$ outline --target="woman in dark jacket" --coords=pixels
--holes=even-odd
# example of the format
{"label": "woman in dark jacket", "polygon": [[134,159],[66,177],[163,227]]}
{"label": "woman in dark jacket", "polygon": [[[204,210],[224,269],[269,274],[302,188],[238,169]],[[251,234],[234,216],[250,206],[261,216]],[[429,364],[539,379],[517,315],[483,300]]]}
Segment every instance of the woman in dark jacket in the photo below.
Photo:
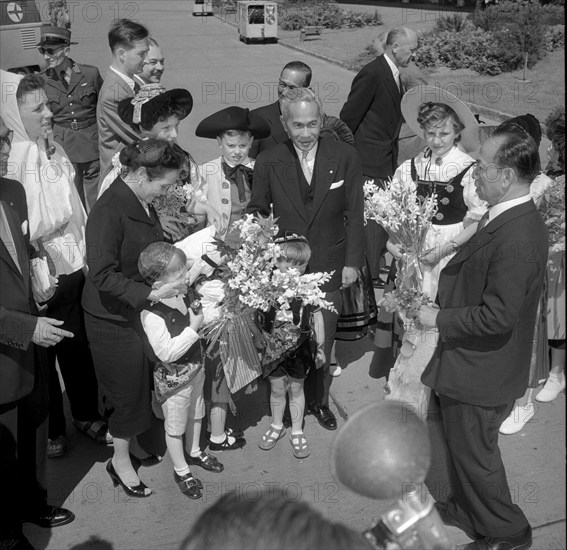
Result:
{"label": "woman in dark jacket", "polygon": [[163,193],[176,182],[184,162],[178,148],[164,140],[151,139],[129,145],[119,154],[124,171],[91,209],[86,228],[87,258],[89,270],[82,301],[85,312],[86,327],[97,376],[108,415],[109,429],[114,438],[114,455],[107,465],[107,470],[115,485],[120,484],[129,496],[140,497],[150,496],[151,492],[140,480],[132,465],[130,450],[135,454],[144,454],[137,444],[136,436],[149,428],[151,420],[150,385],[150,362],[145,356],[138,312],[148,303],[178,295],[180,287],[170,284],[154,290],[146,284],[138,271],[137,263],[140,252],[150,243],[164,240],[163,232],[151,201]]}

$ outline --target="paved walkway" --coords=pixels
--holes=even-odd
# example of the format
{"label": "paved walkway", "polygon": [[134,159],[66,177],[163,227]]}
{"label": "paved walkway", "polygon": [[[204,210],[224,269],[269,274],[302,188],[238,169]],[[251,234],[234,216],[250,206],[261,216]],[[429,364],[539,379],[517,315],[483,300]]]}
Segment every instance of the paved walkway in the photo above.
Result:
{"label": "paved walkway", "polygon": [[[224,492],[235,489],[243,500],[255,498],[257,491],[275,485],[283,488],[290,498],[304,498],[329,517],[361,531],[392,504],[360,497],[338,485],[331,472],[330,448],[333,434],[322,429],[312,417],[307,417],[305,431],[313,452],[308,459],[299,461],[293,457],[288,440],[284,437],[270,453],[259,450],[256,443],[268,424],[268,412],[264,387],[241,403],[238,421],[245,430],[249,445],[240,450],[218,455],[226,468],[220,475],[194,469],[204,483],[204,499],[193,502],[182,496],[174,485],[171,461],[167,456],[161,464],[140,470],[141,477],[155,492],[149,499],[128,499],[121,491],[114,489],[104,467],[112,450],[98,446],[69,426],[70,451],[63,457],[49,462],[49,492],[51,501],[71,508],[78,518],[72,524],[50,531],[27,525],[26,534],[38,549],[94,549],[98,550],[175,549],[202,510]],[[245,45],[239,42],[236,30],[213,17],[198,18],[191,15],[191,1],[139,0],[135,2],[82,2],[74,9],[73,38],[81,43],[71,51],[77,60],[98,65],[104,74],[109,59],[106,32],[113,17],[133,17],[147,24],[164,49],[167,59],[165,87],[186,87],[192,92],[195,102],[193,112],[182,125],[181,143],[201,162],[217,157],[218,151],[215,141],[194,138],[194,129],[202,118],[230,103],[253,108],[273,101],[279,69],[291,59],[301,59],[311,66],[329,114],[337,115],[349,91],[354,73],[277,45]],[[565,396],[561,395],[554,403],[538,406],[538,413],[521,434],[502,438],[503,454],[514,496],[534,526],[534,548],[540,550],[565,549]],[[345,370],[332,386],[332,407],[339,416],[340,424],[360,407],[382,399],[382,382],[369,378],[368,369],[373,357],[373,344],[366,338],[358,342],[337,344],[337,355]],[[434,451],[429,484],[434,495],[441,495],[448,489],[437,423],[433,422],[429,425]],[[164,454],[160,423],[156,421],[155,429],[144,438],[148,450]],[[466,542],[466,536],[456,529],[450,529],[457,542]]]}

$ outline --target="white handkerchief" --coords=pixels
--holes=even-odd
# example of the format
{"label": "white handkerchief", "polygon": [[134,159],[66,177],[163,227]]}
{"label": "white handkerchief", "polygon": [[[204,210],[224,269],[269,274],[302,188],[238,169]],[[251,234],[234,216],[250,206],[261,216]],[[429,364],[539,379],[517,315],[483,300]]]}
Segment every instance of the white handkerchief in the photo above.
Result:
{"label": "white handkerchief", "polygon": [[344,184],[344,180],[341,180],[337,182],[331,184],[330,189],[331,190],[339,188]]}
{"label": "white handkerchief", "polygon": [[28,220],[24,220],[26,221],[22,222],[21,227],[22,233],[24,236],[27,235],[28,231]]}

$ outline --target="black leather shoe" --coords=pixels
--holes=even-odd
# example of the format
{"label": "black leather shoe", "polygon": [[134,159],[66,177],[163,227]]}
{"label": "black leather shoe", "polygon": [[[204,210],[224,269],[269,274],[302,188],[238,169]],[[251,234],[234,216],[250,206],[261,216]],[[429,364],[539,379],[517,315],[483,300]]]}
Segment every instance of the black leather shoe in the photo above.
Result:
{"label": "black leather shoe", "polygon": [[532,545],[532,531],[530,525],[522,531],[514,536],[508,537],[485,537],[478,539],[471,543],[457,547],[458,549],[465,550],[528,550]]}
{"label": "black leather shoe", "polygon": [[191,473],[181,476],[174,472],[174,478],[181,492],[186,496],[191,499],[198,499],[202,497],[202,483],[197,479],[193,477]]}
{"label": "black leather shoe", "polygon": [[335,416],[327,406],[316,406],[311,408],[312,415],[314,415],[321,426],[328,430],[337,430],[337,421]]}
{"label": "black leather shoe", "polygon": [[46,504],[45,506],[38,511],[25,517],[22,521],[32,523],[44,528],[52,528],[64,525],[72,522],[75,518],[74,513],[67,509]]}
{"label": "black leather shoe", "polygon": [[229,443],[228,435],[222,443],[215,443],[209,440],[209,447],[208,445],[210,451],[220,451],[233,450],[238,449],[242,447],[246,444],[246,440],[242,438],[238,439],[235,439],[233,443]]}
{"label": "black leather shoe", "polygon": [[149,497],[152,493],[151,489],[148,488],[144,483],[140,481],[139,485],[132,486],[126,485],[119,476],[116,471],[112,463],[112,459],[110,459],[106,465],[106,469],[108,473],[112,480],[114,487],[121,486],[124,491],[128,496],[138,498],[142,498]]}
{"label": "black leather shoe", "polygon": [[199,456],[195,457],[190,456],[190,455],[186,457],[187,463],[190,465],[196,465],[201,467],[206,470],[218,473],[222,472],[224,470],[224,466],[213,456],[202,451]]}
{"label": "black leather shoe", "polygon": [[162,460],[161,456],[151,454],[143,458],[140,458],[130,453],[130,457],[133,467],[137,467],[141,466],[148,467],[159,464]]}
{"label": "black leather shoe", "polygon": [[478,538],[479,536],[470,525],[467,525],[460,522],[452,516],[448,515],[447,510],[447,503],[441,502],[435,502],[434,506],[437,510],[441,519],[444,524],[455,527],[461,530],[470,538],[474,540]]}

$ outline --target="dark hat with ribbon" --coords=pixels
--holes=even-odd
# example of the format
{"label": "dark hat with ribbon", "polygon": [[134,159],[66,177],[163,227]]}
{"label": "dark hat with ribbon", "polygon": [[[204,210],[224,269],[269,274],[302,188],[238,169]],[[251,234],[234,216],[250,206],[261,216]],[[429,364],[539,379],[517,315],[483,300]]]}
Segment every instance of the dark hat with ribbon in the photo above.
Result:
{"label": "dark hat with ribbon", "polygon": [[224,109],[209,116],[200,122],[196,129],[195,134],[200,137],[209,138],[216,138],[222,133],[230,130],[247,131],[251,133],[254,138],[261,139],[268,137],[271,131],[268,122],[262,117],[250,111],[249,109],[233,106]]}
{"label": "dark hat with ribbon", "polygon": [[77,42],[71,42],[71,31],[65,28],[49,25],[43,25],[40,29],[40,41],[37,45],[37,47],[52,46],[62,46],[66,45],[77,44]]}
{"label": "dark hat with ribbon", "polygon": [[145,127],[155,116],[169,102],[174,104],[183,111],[182,120],[191,112],[193,105],[193,99],[189,91],[182,89],[177,89],[167,90],[159,83],[141,86],[135,97],[122,100],[118,105],[118,113],[121,119],[126,123],[130,125],[140,124]]}

